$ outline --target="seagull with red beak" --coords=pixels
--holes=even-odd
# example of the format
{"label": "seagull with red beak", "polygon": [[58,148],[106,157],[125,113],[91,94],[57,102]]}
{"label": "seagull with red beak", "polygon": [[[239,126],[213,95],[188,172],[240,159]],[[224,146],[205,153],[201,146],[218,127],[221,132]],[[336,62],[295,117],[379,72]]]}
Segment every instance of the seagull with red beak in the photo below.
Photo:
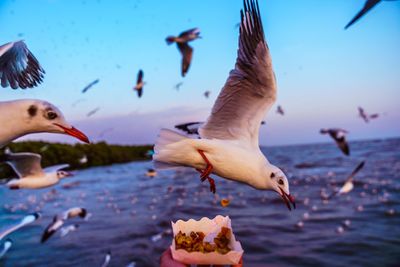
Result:
{"label": "seagull with red beak", "polygon": [[155,145],[153,159],[156,168],[164,168],[182,166],[191,167],[200,172],[201,181],[208,180],[211,190],[214,194],[216,190],[215,181],[208,175],[215,174],[223,178],[247,184],[259,190],[273,190],[279,194],[289,209],[295,208],[294,196],[290,195],[288,179],[281,169],[270,163],[259,147],[259,129],[266,114],[274,104],[277,96],[277,87],[270,54],[264,34],[258,2],[253,0],[245,0],[241,16],[239,43],[236,63],[218,97],[206,122],[198,130],[200,138],[190,138],[173,131],[166,129],[161,130]]}
{"label": "seagull with red beak", "polygon": [[16,139],[31,133],[57,133],[69,135],[78,139],[86,143],[90,143],[88,137],[80,131],[68,123],[59,109],[53,105],[45,101],[39,100],[30,100],[19,100],[4,102],[0,102],[0,148],[6,145]]}

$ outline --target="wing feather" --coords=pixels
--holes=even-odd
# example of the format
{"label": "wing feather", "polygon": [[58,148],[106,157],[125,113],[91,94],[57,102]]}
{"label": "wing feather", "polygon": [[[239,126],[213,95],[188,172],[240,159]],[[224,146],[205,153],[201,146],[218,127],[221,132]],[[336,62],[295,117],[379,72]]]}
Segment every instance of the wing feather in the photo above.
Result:
{"label": "wing feather", "polygon": [[244,10],[241,11],[241,19],[238,54],[235,69],[232,70],[213,107],[212,112],[205,125],[199,129],[201,137],[211,139],[213,138],[230,140],[239,139],[247,141],[251,145],[258,146],[258,142],[259,128],[265,115],[276,100],[276,82],[268,47],[265,40],[263,28],[257,0],[244,0]]}

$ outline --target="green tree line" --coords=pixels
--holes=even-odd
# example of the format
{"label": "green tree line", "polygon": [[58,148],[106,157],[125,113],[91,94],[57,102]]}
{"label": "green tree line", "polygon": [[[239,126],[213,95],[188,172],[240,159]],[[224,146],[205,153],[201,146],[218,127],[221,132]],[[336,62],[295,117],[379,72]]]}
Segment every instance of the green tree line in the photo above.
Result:
{"label": "green tree line", "polygon": [[[30,152],[40,154],[42,157],[42,166],[43,168],[54,165],[61,164],[70,164],[72,169],[79,169],[97,166],[103,166],[118,163],[125,163],[133,161],[146,160],[150,159],[149,151],[152,151],[153,145],[130,146],[114,145],[110,145],[105,142],[101,142],[93,144],[75,144],[75,145],[56,143],[51,143],[39,141],[25,141],[23,142],[16,142],[8,145],[12,152]],[[4,163],[0,163],[0,178],[11,177],[15,177],[14,173],[10,167]],[[79,161],[85,157],[87,158],[87,163],[82,163]],[[4,149],[1,149],[0,155],[4,154]]]}

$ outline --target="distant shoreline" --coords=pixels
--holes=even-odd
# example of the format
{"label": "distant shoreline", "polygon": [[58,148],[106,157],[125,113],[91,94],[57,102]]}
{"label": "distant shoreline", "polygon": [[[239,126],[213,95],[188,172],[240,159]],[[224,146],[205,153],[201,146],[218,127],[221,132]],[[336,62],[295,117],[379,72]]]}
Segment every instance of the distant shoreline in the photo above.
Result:
{"label": "distant shoreline", "polygon": [[[136,146],[124,145],[113,145],[102,142],[91,144],[75,144],[53,143],[41,141],[23,141],[11,143],[7,146],[13,152],[28,152],[40,154],[42,157],[42,165],[44,168],[49,166],[61,164],[69,164],[72,169],[82,169],[99,166],[105,166],[120,163],[124,163],[147,160],[151,159],[151,155],[148,152],[153,150],[153,145],[140,145]],[[15,177],[15,174],[11,168],[5,163],[0,163],[0,179],[11,177]],[[0,155],[4,153],[2,148]]]}

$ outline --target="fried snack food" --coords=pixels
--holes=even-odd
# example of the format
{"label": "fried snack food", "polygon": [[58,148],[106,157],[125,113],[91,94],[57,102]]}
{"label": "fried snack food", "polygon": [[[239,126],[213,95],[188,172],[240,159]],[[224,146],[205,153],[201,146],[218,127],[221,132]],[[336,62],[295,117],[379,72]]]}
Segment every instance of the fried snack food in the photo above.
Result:
{"label": "fried snack food", "polygon": [[217,252],[221,254],[225,254],[232,250],[229,247],[230,240],[229,238],[231,235],[231,230],[226,227],[222,227],[220,233],[214,239],[214,243],[204,242],[205,234],[202,232],[196,232],[192,231],[188,236],[180,231],[175,237],[175,245],[176,249],[183,249],[189,252],[193,252],[195,251],[204,253]]}
{"label": "fried snack food", "polygon": [[222,207],[225,207],[229,205],[230,204],[230,200],[226,198],[222,198],[224,199],[221,199],[220,203]]}

